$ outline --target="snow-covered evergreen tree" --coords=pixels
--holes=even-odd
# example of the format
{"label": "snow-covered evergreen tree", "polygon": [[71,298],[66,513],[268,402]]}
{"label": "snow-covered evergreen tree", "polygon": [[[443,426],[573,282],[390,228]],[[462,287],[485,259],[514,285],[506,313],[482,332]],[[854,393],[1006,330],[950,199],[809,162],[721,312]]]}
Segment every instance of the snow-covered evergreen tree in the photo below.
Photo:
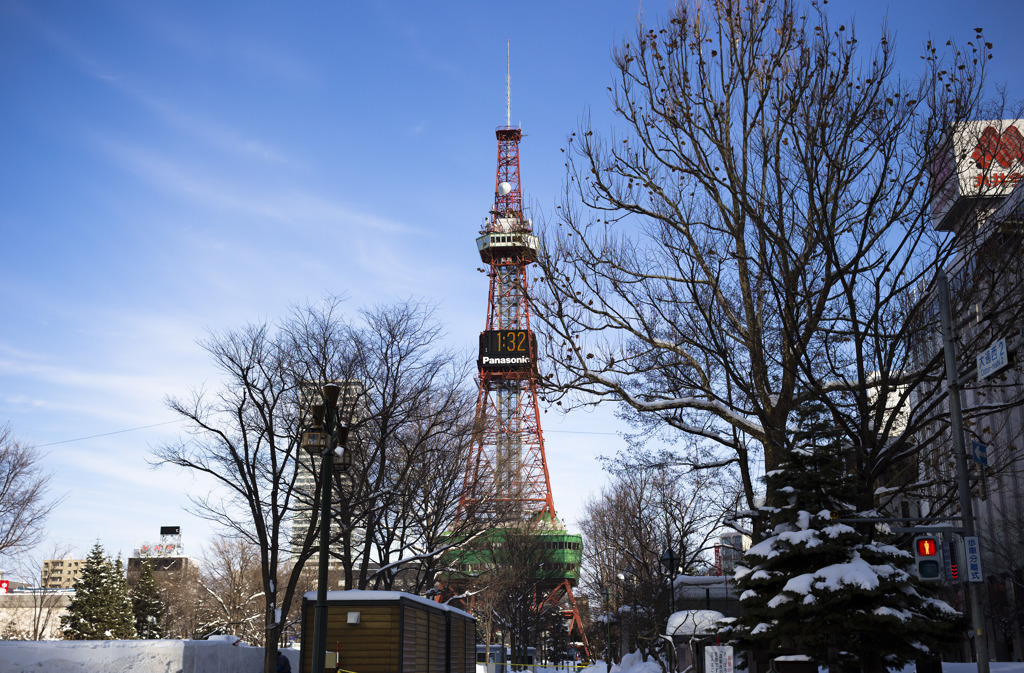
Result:
{"label": "snow-covered evergreen tree", "polygon": [[97,542],[90,552],[83,567],[81,577],[75,584],[75,596],[71,599],[67,614],[60,618],[65,639],[78,640],[106,640],[135,638],[135,633],[132,612],[122,565],[120,559],[114,564],[107,558],[101,545]]}
{"label": "snow-covered evergreen tree", "polygon": [[806,412],[793,436],[793,445],[780,469],[766,476],[767,488],[778,494],[783,507],[765,514],[772,523],[765,539],[749,548],[735,574],[743,615],[728,631],[742,646],[752,649],[794,649],[836,672],[858,671],[878,673],[890,667],[898,667],[930,651],[959,625],[960,615],[943,602],[923,595],[911,571],[912,555],[890,544],[893,536],[887,527],[858,519],[876,515],[873,511],[856,512],[857,494],[851,491],[840,449],[818,409]]}
{"label": "snow-covered evergreen tree", "polygon": [[134,618],[132,600],[127,583],[126,570],[119,555],[113,566],[113,571],[111,575],[111,601],[112,609],[110,615],[110,624],[107,631],[112,639],[133,639],[137,637]]}
{"label": "snow-covered evergreen tree", "polygon": [[152,566],[147,560],[141,566],[139,577],[131,594],[132,609],[134,616],[135,629],[139,637],[145,639],[157,639],[163,637],[163,628],[162,623],[166,609],[159,592]]}

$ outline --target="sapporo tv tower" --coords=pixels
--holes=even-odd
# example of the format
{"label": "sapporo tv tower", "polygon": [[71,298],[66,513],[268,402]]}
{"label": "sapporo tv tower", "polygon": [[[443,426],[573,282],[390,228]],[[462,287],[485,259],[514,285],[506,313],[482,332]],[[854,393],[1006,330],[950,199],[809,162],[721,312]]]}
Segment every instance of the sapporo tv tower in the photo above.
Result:
{"label": "sapporo tv tower", "polygon": [[[526,532],[536,552],[535,603],[536,610],[556,609],[569,621],[570,636],[587,647],[572,589],[578,583],[582,549],[582,536],[567,533],[556,517],[539,415],[537,387],[537,343],[530,324],[528,267],[536,261],[540,240],[532,232],[532,222],[523,215],[519,154],[522,130],[510,123],[509,79],[506,75],[506,125],[495,130],[498,143],[494,206],[477,239],[478,250],[490,277],[485,331],[479,336],[479,390],[476,411],[477,436],[465,473],[459,518],[473,518],[496,528],[491,542],[509,535],[513,529]],[[479,563],[499,562],[492,554],[479,553]],[[473,553],[461,565],[472,569]]]}

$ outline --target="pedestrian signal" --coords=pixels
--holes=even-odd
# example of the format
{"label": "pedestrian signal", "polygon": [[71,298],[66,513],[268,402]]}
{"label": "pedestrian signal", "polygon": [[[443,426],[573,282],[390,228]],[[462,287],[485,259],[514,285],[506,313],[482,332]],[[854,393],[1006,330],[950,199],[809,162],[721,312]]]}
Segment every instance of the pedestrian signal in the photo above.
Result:
{"label": "pedestrian signal", "polygon": [[939,581],[942,575],[941,560],[937,539],[933,536],[919,536],[914,539],[914,550],[915,564],[919,578],[923,581]]}

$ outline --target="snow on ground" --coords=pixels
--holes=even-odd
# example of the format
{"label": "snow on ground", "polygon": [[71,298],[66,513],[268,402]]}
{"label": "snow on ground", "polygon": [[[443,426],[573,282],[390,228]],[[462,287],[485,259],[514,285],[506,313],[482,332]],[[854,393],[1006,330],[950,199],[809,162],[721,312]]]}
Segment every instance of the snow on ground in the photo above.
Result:
{"label": "snow on ground", "polygon": [[[241,643],[235,644],[236,639],[212,639],[203,641],[180,640],[78,641],[0,641],[0,673],[38,673],[44,671],[57,671],[64,673],[250,673],[263,670],[263,647],[251,647]],[[293,664],[293,670],[298,670],[298,650],[285,650]]]}
{"label": "snow on ground", "polygon": [[[990,662],[990,668],[993,673],[1024,673],[1024,662]],[[942,663],[943,673],[977,673],[977,665],[973,663]]]}
{"label": "snow on ground", "polygon": [[[102,641],[0,641],[0,673],[38,673],[42,671],[58,671],[65,673],[249,673],[262,670],[263,649],[226,639],[202,641],[162,640]],[[612,665],[610,673],[661,673],[660,665],[653,661],[643,662],[639,652],[624,656],[621,663]],[[992,673],[1024,673],[1024,663],[992,662],[990,666]],[[943,663],[943,673],[977,673],[977,664]],[[593,665],[579,670],[579,673],[607,673],[606,664],[600,660]],[[529,669],[534,673],[566,673],[566,667],[537,667]],[[298,649],[284,650],[292,662],[293,672],[298,670]],[[915,673],[915,667],[911,664],[899,673]],[[487,673],[483,665],[477,665],[477,673]]]}
{"label": "snow on ground", "polygon": [[[621,664],[612,664],[611,673],[662,673],[659,665],[654,661],[643,662],[638,652],[624,657]],[[1024,673],[1024,662],[990,662],[991,673]],[[973,663],[942,663],[943,673],[977,673],[977,665]],[[606,673],[606,665],[602,660],[597,663],[580,671],[580,673]],[[898,673],[916,673],[916,667],[911,664]],[[556,673],[554,669],[536,668],[536,673]],[[823,673],[827,673],[827,669],[818,669]]]}

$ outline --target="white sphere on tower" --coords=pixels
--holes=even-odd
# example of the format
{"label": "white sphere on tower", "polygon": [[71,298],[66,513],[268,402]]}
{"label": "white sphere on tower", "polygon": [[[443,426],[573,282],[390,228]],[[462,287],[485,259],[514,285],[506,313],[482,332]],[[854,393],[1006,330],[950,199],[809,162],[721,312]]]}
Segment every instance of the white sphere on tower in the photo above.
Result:
{"label": "white sphere on tower", "polygon": [[497,189],[499,196],[503,197],[507,195],[512,191],[512,185],[508,182],[500,182]]}

